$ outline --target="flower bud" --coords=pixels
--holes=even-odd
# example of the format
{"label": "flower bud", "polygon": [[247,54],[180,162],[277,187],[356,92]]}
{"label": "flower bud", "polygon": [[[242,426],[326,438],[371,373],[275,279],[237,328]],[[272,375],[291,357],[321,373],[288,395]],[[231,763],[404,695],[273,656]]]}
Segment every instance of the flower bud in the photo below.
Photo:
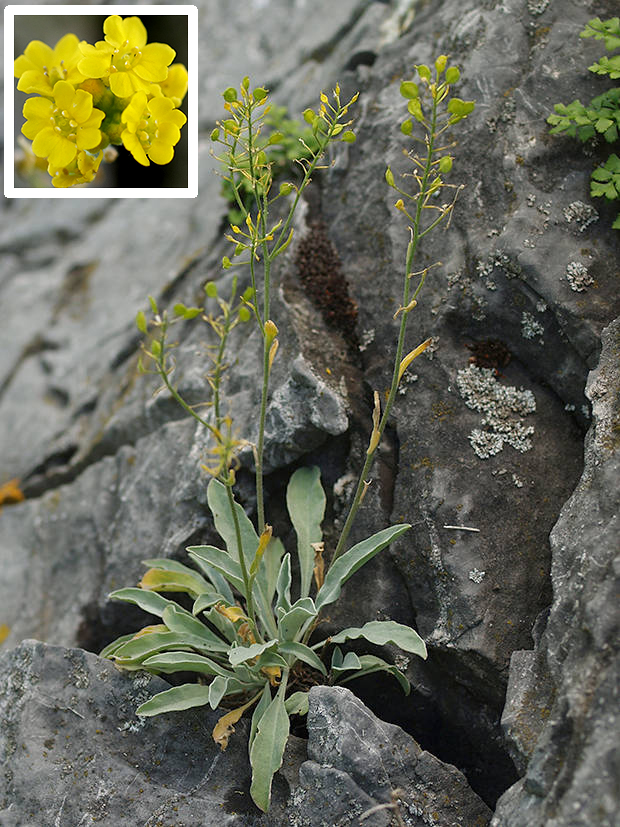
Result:
{"label": "flower bud", "polygon": [[270,344],[274,340],[278,333],[278,328],[272,320],[268,320],[265,324],[264,329],[265,337]]}
{"label": "flower bud", "polygon": [[435,67],[438,75],[441,75],[445,69],[447,64],[447,55],[440,55],[435,62]]}

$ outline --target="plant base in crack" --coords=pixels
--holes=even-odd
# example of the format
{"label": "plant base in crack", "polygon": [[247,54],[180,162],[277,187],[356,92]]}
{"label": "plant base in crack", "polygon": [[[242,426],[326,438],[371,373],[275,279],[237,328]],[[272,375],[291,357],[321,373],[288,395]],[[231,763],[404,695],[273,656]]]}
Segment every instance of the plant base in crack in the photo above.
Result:
{"label": "plant base in crack", "polygon": [[[373,427],[357,487],[335,549],[326,549],[321,535],[326,501],[317,467],[301,467],[291,476],[286,493],[287,510],[296,535],[296,566],[266,520],[263,498],[263,442],[270,373],[278,348],[278,327],[270,317],[270,263],[291,243],[293,213],[330,143],[356,140],[346,116],[357,95],[343,105],[337,85],[331,98],[322,92],[318,109],[303,113],[316,141],[301,162],[302,182],[282,183],[276,196],[271,195],[273,176],[270,148],[278,145],[278,135],[261,136],[269,97],[262,87],[252,90],[246,77],[238,92],[230,87],[224,94],[228,117],[212,132],[212,139],[225,148],[219,159],[226,167],[226,179],[243,217],[242,227],[231,225],[232,258],[224,257],[223,269],[244,266],[251,282],[239,296],[235,276],[230,299],[222,299],[214,282],[206,285],[207,298],[219,306],[218,316],[203,308],[176,304],[172,318],[151,299],[151,320],[141,311],[136,319],[139,329],[149,337],[143,353],[168,393],[211,434],[213,462],[203,467],[212,477],[207,490],[208,504],[223,547],[204,545],[188,547],[189,565],[159,557],[144,561],[149,568],[137,587],[113,591],[111,598],[132,603],[160,618],[162,622],[116,640],[101,653],[126,670],[144,669],[155,674],[196,672],[199,681],[172,687],[139,706],[138,715],[148,716],[205,705],[228,708],[213,730],[213,738],[224,750],[240,716],[251,710],[249,753],[252,770],[251,796],[260,809],[269,810],[273,775],[281,766],[292,714],[303,715],[308,711],[308,688],[298,681],[303,670],[328,684],[345,683],[362,675],[383,671],[394,677],[408,694],[410,686],[404,673],[378,656],[346,651],[345,642],[361,638],[376,646],[391,644],[425,659],[427,646],[414,629],[390,620],[367,622],[322,639],[316,633],[323,609],[339,599],[342,586],[364,565],[411,527],[407,523],[389,526],[347,549],[347,539],[371,478],[374,460],[404,373],[431,341],[406,349],[407,324],[430,268],[414,270],[419,241],[451,215],[459,188],[443,182],[454,161],[442,134],[473,111],[473,103],[449,96],[450,86],[459,80],[459,71],[440,56],[433,67],[416,66],[420,84],[405,81],[400,86],[409,114],[400,129],[407,140],[419,127],[422,152],[404,150],[412,166],[401,185],[388,167],[385,181],[400,194],[395,207],[410,223],[401,304],[393,310],[399,325],[391,384],[383,405],[377,391],[374,396]],[[263,373],[257,444],[252,446],[256,465],[257,529],[234,498],[236,454],[245,441],[237,437],[231,416],[224,414],[221,387],[229,335],[236,325],[253,319],[261,333]],[[211,346],[211,366],[205,378],[212,392],[208,415],[203,416],[183,398],[174,380],[175,365],[169,331],[174,322],[201,317],[212,329],[218,342]],[[282,196],[289,199],[288,217],[270,226],[269,205]],[[191,612],[161,593],[189,595],[193,602]],[[444,188],[454,193],[447,203],[437,203]],[[260,285],[255,271],[261,266],[263,278]]]}

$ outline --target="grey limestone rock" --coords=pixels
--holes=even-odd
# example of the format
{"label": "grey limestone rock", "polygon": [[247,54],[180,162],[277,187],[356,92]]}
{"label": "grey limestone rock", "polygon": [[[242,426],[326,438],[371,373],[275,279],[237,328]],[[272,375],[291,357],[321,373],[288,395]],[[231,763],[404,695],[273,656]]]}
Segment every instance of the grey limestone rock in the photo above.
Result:
{"label": "grey limestone rock", "polygon": [[[424,750],[400,728],[381,721],[345,687],[316,687],[310,690],[308,760],[300,768],[300,789],[294,795],[296,806],[302,810],[299,826],[304,825],[303,814],[317,803],[327,811],[330,803],[337,811],[339,795],[354,796],[355,804],[349,805],[349,816],[368,804],[368,797],[375,806],[398,801],[399,810],[406,825],[434,825],[448,827],[454,825],[482,826],[489,823],[491,811],[471,789],[462,773]],[[334,824],[353,825],[355,821],[345,819]],[[384,815],[390,810],[375,810]]]}
{"label": "grey limestone rock", "polygon": [[[0,756],[4,765],[0,781],[0,823],[5,827],[41,827],[54,824],[73,825],[95,822],[122,827],[164,824],[188,827],[210,824],[257,827],[265,822],[249,801],[249,772],[246,723],[240,721],[225,753],[213,741],[210,733],[220,714],[215,712],[174,713],[153,718],[137,718],[134,708],[155,693],[170,687],[162,680],[143,673],[123,674],[111,663],[78,649],[69,649],[26,640],[16,648],[2,654],[0,685]],[[274,812],[278,811],[279,799],[286,798],[287,786],[283,780],[274,786]]]}
{"label": "grey limestone rock", "polygon": [[552,579],[555,594],[546,625],[535,651],[513,654],[506,709],[502,720],[524,771],[524,779],[501,797],[493,823],[497,827],[567,827],[571,825],[615,825],[619,808],[620,715],[617,696],[620,677],[619,617],[616,597],[620,575],[620,559],[618,548],[620,501],[617,482],[620,470],[620,453],[618,441],[620,370],[620,319],[603,331],[603,349],[598,367],[589,375],[587,392],[593,406],[593,423],[586,439],[584,470],[576,490],[563,509],[551,535],[553,558]]}

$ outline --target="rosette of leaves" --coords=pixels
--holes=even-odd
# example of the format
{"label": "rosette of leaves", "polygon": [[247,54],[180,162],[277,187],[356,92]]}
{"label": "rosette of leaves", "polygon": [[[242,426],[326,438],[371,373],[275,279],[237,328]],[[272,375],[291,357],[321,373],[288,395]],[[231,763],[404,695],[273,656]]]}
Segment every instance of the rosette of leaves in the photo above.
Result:
{"label": "rosette of leaves", "polygon": [[[552,125],[551,134],[565,133],[584,142],[602,136],[608,144],[617,142],[620,128],[620,87],[616,86],[591,100],[590,104],[586,106],[576,99],[571,104],[558,104],[554,106],[555,113],[547,118],[547,122]],[[612,152],[605,162],[595,169],[591,177],[591,196],[596,197],[605,197],[609,200],[620,200],[620,157]],[[605,21],[595,18],[588,22],[580,37],[603,40],[607,51],[612,52],[620,49],[620,18],[616,17]],[[597,75],[607,75],[612,79],[620,79],[620,54],[604,55],[588,69]],[[620,230],[620,212],[611,227]]]}
{"label": "rosette of leaves", "polygon": [[[111,593],[110,598],[131,603],[160,618],[161,622],[115,640],[101,653],[123,669],[165,674],[196,672],[199,682],[181,684],[158,694],[138,707],[137,714],[144,716],[208,705],[214,710],[224,703],[228,710],[213,729],[213,739],[224,749],[242,713],[253,707],[249,738],[249,756],[252,769],[251,796],[260,809],[269,810],[273,774],[280,768],[289,732],[289,716],[308,712],[308,689],[296,689],[297,677],[304,670],[315,676],[314,682],[341,683],[379,670],[391,674],[408,694],[410,687],[404,672],[376,655],[345,652],[339,647],[348,640],[362,638],[375,645],[393,644],[425,659],[426,646],[415,630],[393,621],[373,621],[315,642],[312,637],[321,610],[338,599],[345,582],[385,547],[411,527],[407,524],[394,525],[373,535],[341,554],[324,574],[321,525],[326,501],[318,467],[298,468],[289,481],[286,498],[289,515],[296,534],[298,582],[294,590],[291,556],[267,526],[260,537],[239,503],[234,502],[233,514],[225,484],[213,478],[208,487],[208,503],[225,548],[206,545],[186,549],[197,569],[169,559],[144,560],[149,569],[137,588],[124,588]],[[185,593],[194,602],[190,611],[161,593]]]}

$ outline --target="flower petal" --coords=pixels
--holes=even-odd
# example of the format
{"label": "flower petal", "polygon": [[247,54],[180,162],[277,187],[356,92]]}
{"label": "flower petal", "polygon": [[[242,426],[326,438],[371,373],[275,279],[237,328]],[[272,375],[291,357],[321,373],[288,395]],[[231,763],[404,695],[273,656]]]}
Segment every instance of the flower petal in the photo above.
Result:
{"label": "flower petal", "polygon": [[49,164],[55,167],[62,167],[70,163],[75,157],[77,153],[77,149],[74,143],[63,137],[60,138],[52,150],[49,155]]}
{"label": "flower petal", "polygon": [[57,64],[62,60],[66,63],[72,62],[74,65],[81,56],[79,49],[79,40],[75,34],[69,33],[61,38],[56,44],[54,49],[54,53]]}
{"label": "flower petal", "polygon": [[125,35],[124,39],[129,40],[129,46],[141,49],[147,42],[147,32],[145,27],[139,17],[133,16],[124,19],[123,23],[124,27]]}
{"label": "flower petal", "polygon": [[93,107],[93,99],[91,94],[83,90],[76,90],[71,106],[71,112],[73,119],[77,121],[81,124],[90,118]]}
{"label": "flower petal", "polygon": [[90,117],[79,125],[84,128],[95,128],[99,129],[103,120],[105,116],[104,112],[98,109],[93,108]]}
{"label": "flower petal", "polygon": [[117,15],[111,15],[104,21],[103,28],[107,42],[112,44],[117,47],[120,47],[126,38],[123,22],[121,17]]}
{"label": "flower petal", "polygon": [[135,132],[139,123],[143,116],[143,113],[147,103],[147,97],[145,93],[141,91],[134,94],[129,104],[124,110],[121,116],[122,123],[127,123],[130,130]]}
{"label": "flower petal", "polygon": [[175,124],[179,128],[183,126],[187,122],[187,118],[184,113],[177,109],[174,109],[168,116],[167,120]]}
{"label": "flower petal", "polygon": [[180,139],[180,131],[177,126],[169,122],[166,122],[158,126],[156,138],[171,146],[176,145]]}
{"label": "flower petal", "polygon": [[91,128],[78,127],[76,131],[76,142],[78,149],[82,150],[93,149],[101,143],[101,133],[99,129]]}
{"label": "flower petal", "polygon": [[128,73],[126,72],[117,72],[110,75],[110,87],[112,91],[117,97],[124,98],[128,97],[133,94],[134,88]]}
{"label": "flower petal", "polygon": [[37,93],[42,95],[51,97],[52,93],[52,88],[47,77],[43,73],[38,70],[30,70],[23,73],[17,85],[17,89],[27,94]]}
{"label": "flower petal", "polygon": [[35,155],[39,157],[47,157],[61,139],[60,135],[51,127],[47,127],[39,132],[34,138],[32,145],[32,149]]}
{"label": "flower petal", "polygon": [[123,144],[132,155],[136,161],[145,166],[149,166],[150,163],[139,140],[135,134],[131,133],[127,130],[124,130],[121,136]]}
{"label": "flower petal", "polygon": [[31,71],[35,69],[31,61],[24,55],[20,55],[14,62],[14,77],[20,77],[27,71]]}
{"label": "flower petal", "polygon": [[154,163],[161,165],[169,163],[172,159],[174,155],[174,150],[167,142],[155,139],[148,150],[148,155]]}
{"label": "flower petal", "polygon": [[66,81],[62,80],[56,83],[53,90],[54,98],[59,108],[63,110],[70,110],[73,106],[76,93],[74,87]]}
{"label": "flower petal", "polygon": [[114,48],[103,41],[99,41],[96,47],[84,42],[79,43],[80,52],[84,55],[78,63],[78,70],[87,77],[94,78],[100,78],[106,76],[110,67],[112,53]]}
{"label": "flower petal", "polygon": [[49,119],[44,120],[38,119],[30,120],[24,123],[21,128],[21,132],[28,138],[32,140],[44,129],[50,128],[50,124]]}
{"label": "flower petal", "polygon": [[154,97],[148,104],[148,108],[152,115],[158,120],[167,120],[174,107],[173,103],[169,98],[163,97]]}
{"label": "flower petal", "polygon": [[25,56],[36,66],[42,69],[46,66],[52,66],[54,63],[54,54],[52,49],[46,44],[38,40],[33,40],[28,45],[24,51]]}
{"label": "flower petal", "polygon": [[39,118],[47,120],[51,117],[54,107],[54,106],[50,100],[40,97],[33,98],[30,98],[25,101],[22,112],[25,117],[30,120]]}

